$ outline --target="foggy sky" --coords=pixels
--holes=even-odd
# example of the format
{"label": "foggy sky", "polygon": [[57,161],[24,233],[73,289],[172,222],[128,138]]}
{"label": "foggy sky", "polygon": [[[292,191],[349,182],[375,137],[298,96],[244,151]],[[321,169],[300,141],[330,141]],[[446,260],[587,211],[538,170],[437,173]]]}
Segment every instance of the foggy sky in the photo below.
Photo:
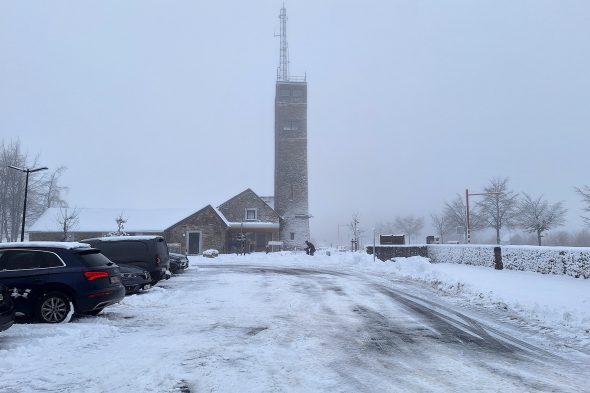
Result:
{"label": "foggy sky", "polygon": [[[568,229],[581,229],[582,204],[572,187],[590,183],[589,171],[590,121],[590,1],[395,1],[291,0],[287,4],[291,75],[307,75],[309,92],[308,123],[311,230],[313,239],[335,241],[338,224],[346,224],[356,211],[368,231],[376,221],[393,221],[397,215],[415,214],[426,218],[467,188],[480,192],[492,176],[510,176],[513,190],[544,196],[551,202],[564,201],[568,211]],[[31,155],[40,154],[40,164],[50,167],[68,166],[61,183],[70,187],[67,202],[77,207],[201,207],[222,202],[249,187],[260,195],[273,195],[274,87],[279,57],[279,0],[241,1],[166,1],[126,0],[26,2],[0,0],[0,138],[6,141],[18,139]]]}

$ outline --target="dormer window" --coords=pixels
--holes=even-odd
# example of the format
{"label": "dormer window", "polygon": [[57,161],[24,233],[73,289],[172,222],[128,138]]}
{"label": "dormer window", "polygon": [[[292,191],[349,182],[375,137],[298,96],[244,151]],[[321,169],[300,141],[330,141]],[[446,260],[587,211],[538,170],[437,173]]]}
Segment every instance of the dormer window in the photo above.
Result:
{"label": "dormer window", "polygon": [[245,219],[249,221],[252,221],[257,219],[257,209],[253,208],[247,208],[245,211]]}

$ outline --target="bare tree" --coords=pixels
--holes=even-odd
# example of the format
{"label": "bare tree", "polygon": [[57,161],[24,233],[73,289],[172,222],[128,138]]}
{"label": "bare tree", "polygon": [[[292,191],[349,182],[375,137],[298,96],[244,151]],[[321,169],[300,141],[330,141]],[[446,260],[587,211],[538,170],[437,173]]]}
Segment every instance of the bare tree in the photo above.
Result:
{"label": "bare tree", "polygon": [[[5,144],[3,141],[0,146],[0,238],[10,241],[15,241],[18,239],[21,227],[25,185],[25,177],[21,172],[8,168],[8,165],[24,168],[36,165],[36,161],[31,162],[27,156],[21,151],[20,141]],[[27,220],[38,218],[36,217],[30,217],[34,209],[27,209]],[[29,200],[35,200],[33,195]],[[30,179],[31,184],[34,179]]]}
{"label": "bare tree", "polygon": [[124,231],[124,225],[127,221],[127,220],[123,218],[123,214],[122,213],[114,219],[117,225],[117,231],[108,233],[107,236],[129,236],[127,235],[129,234]]}
{"label": "bare tree", "polygon": [[[0,240],[17,241],[21,228],[25,186],[26,177],[21,172],[8,168],[8,165],[23,168],[30,168],[38,166],[38,157],[30,158],[27,153],[23,152],[19,141],[7,143],[0,141]],[[59,186],[58,181],[63,169],[58,169],[49,175],[35,174],[29,178],[27,201],[26,222],[32,223],[50,206],[62,207],[66,204],[61,198],[61,192],[66,188]],[[51,205],[47,206],[46,199],[51,200]]]}
{"label": "bare tree", "polygon": [[396,230],[395,224],[392,222],[377,222],[375,226],[376,232],[379,234],[393,234]]}
{"label": "bare tree", "polygon": [[360,221],[358,213],[354,213],[351,221],[349,224],[353,237],[354,244],[358,247],[360,237],[362,233],[362,231],[359,226]]}
{"label": "bare tree", "polygon": [[71,233],[72,229],[78,225],[79,219],[79,212],[77,208],[72,209],[64,208],[60,208],[60,211],[57,220],[58,225],[62,233],[62,241],[71,241]]}
{"label": "bare tree", "polygon": [[556,227],[564,225],[565,221],[565,215],[567,211],[561,201],[551,204],[543,199],[543,195],[533,199],[530,195],[523,193],[523,197],[518,206],[517,224],[526,232],[535,233],[537,237],[539,247],[542,243],[543,232]]}
{"label": "bare tree", "polygon": [[440,237],[440,242],[444,244],[444,236],[448,233],[451,228],[451,225],[448,217],[443,214],[439,214],[431,213],[430,218],[431,216],[431,222],[437,233]]}
{"label": "bare tree", "polygon": [[518,198],[518,194],[508,189],[508,184],[509,178],[498,178],[491,179],[487,187],[483,188],[485,193],[494,193],[489,195],[484,195],[482,200],[478,201],[477,204],[479,217],[490,227],[494,229],[496,233],[496,243],[500,245],[501,239],[501,228],[510,227],[514,225],[517,211]]}
{"label": "bare tree", "polygon": [[[586,185],[581,188],[575,187],[575,190],[582,198],[583,203],[586,205],[583,209],[584,211],[589,212],[590,212],[590,186]],[[590,217],[588,217],[582,216],[582,217],[585,222],[587,226],[590,226]]]}
{"label": "bare tree", "polygon": [[408,243],[412,244],[411,243],[413,236],[419,234],[422,229],[423,229],[424,225],[424,219],[420,217],[416,217],[413,215],[409,215],[404,217],[397,217],[395,221],[396,228],[404,233],[408,235]]}
{"label": "bare tree", "polygon": [[[465,240],[467,237],[467,217],[466,206],[463,198],[458,193],[455,198],[450,202],[445,202],[444,214],[451,228],[453,227],[458,228],[462,228]],[[481,229],[485,227],[484,223],[479,214],[476,208],[470,210],[470,227],[471,231]]]}
{"label": "bare tree", "polygon": [[63,198],[63,193],[67,191],[67,187],[60,185],[59,181],[61,176],[66,169],[66,166],[61,166],[48,174],[42,181],[43,204],[44,208],[58,207],[62,208],[67,206],[67,202]]}

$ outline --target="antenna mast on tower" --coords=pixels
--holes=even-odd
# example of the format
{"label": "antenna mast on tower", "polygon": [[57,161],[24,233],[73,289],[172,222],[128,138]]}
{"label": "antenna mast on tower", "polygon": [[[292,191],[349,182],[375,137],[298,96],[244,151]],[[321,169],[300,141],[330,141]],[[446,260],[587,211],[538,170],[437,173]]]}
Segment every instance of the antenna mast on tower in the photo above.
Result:
{"label": "antenna mast on tower", "polygon": [[289,59],[287,37],[287,20],[286,9],[283,1],[283,6],[281,9],[279,18],[280,20],[280,64],[277,77],[279,81],[289,81]]}

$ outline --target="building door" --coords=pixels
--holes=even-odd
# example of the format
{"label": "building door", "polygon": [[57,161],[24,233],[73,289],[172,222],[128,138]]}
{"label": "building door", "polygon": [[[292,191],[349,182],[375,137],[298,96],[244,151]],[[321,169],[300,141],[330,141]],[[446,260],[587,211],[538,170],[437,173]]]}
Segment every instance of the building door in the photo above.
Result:
{"label": "building door", "polygon": [[190,255],[196,255],[200,254],[200,247],[201,233],[199,232],[188,232],[188,245],[187,247],[189,256]]}

